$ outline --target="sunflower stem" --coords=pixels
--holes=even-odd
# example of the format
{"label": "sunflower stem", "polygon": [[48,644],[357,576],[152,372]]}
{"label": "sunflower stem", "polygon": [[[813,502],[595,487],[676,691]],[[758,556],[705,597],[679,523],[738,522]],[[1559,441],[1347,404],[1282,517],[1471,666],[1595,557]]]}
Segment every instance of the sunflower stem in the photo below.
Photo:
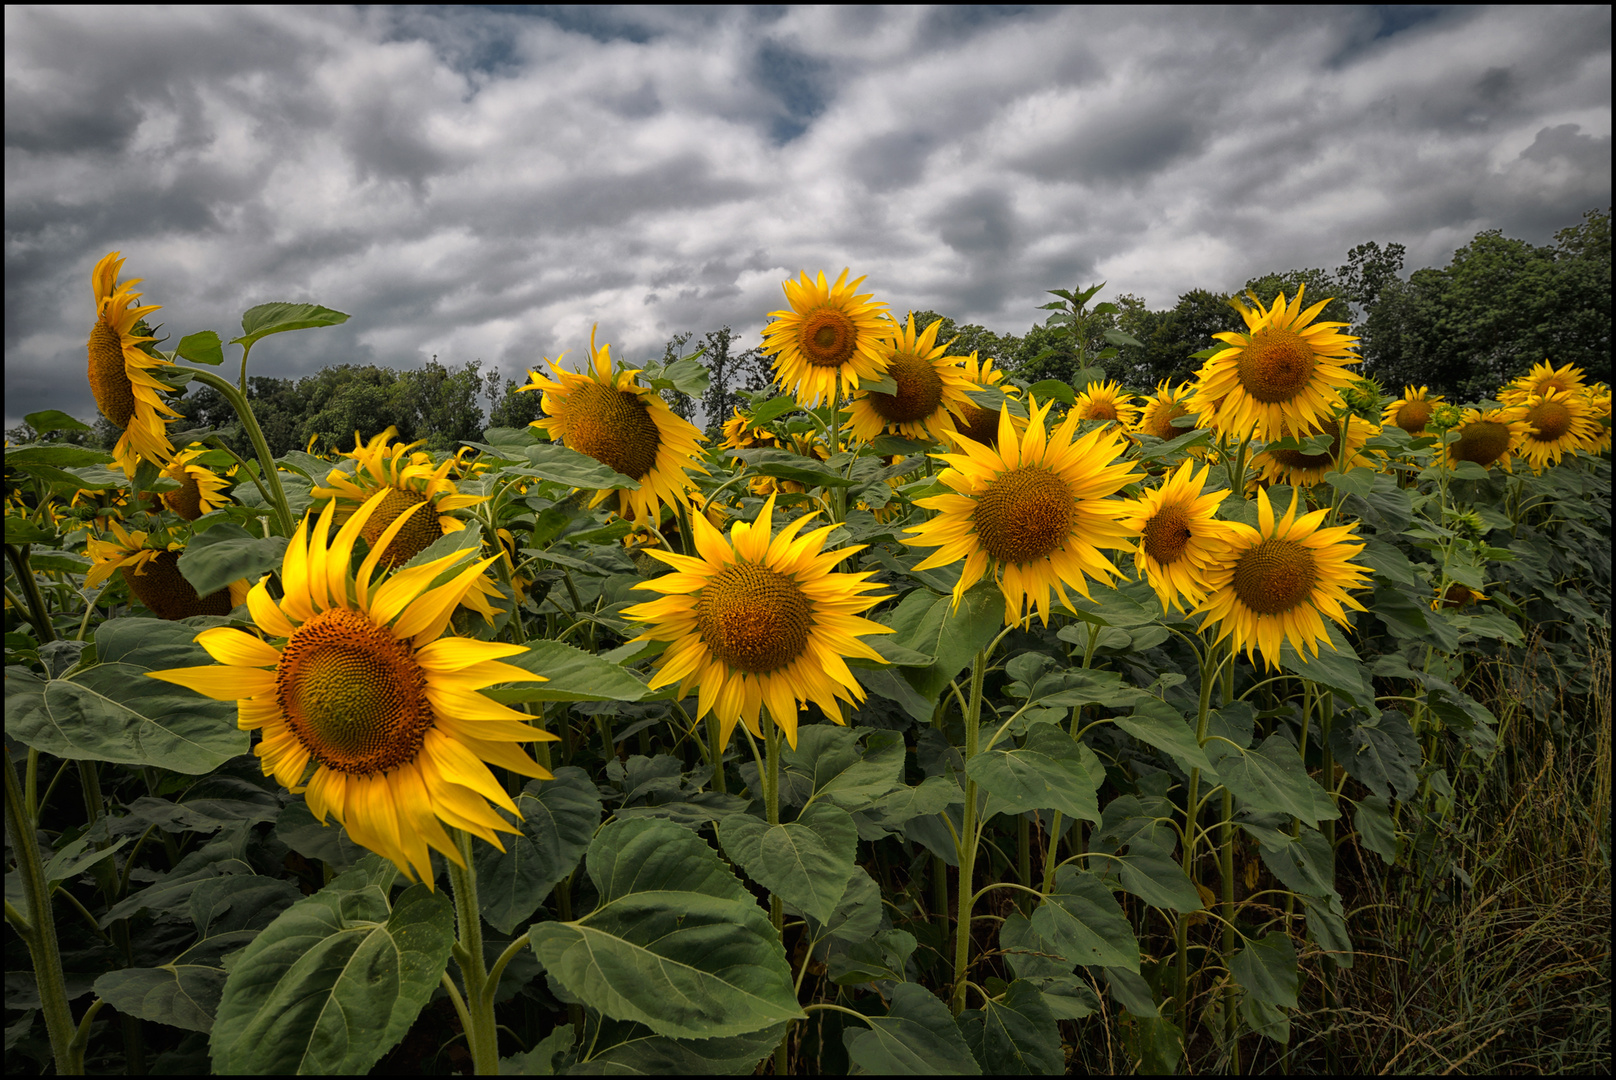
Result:
{"label": "sunflower stem", "polygon": [[465,1006],[470,1022],[466,1029],[467,1042],[472,1056],[473,1070],[478,1075],[497,1075],[499,1071],[498,1044],[493,1005],[493,986],[488,976],[483,948],[481,920],[470,834],[456,828],[454,835],[463,866],[449,860],[449,872],[457,915],[459,949],[457,957],[465,987]]}
{"label": "sunflower stem", "polygon": [[[1222,793],[1221,834],[1221,884],[1223,917],[1222,938],[1222,949],[1225,965],[1233,954],[1236,945],[1234,891],[1234,842],[1232,794],[1225,786]],[[1224,1012],[1225,1036],[1228,1043],[1231,1072],[1240,1073],[1236,992],[1231,978],[1224,983]]]}
{"label": "sunflower stem", "polygon": [[[1192,767],[1189,775],[1182,842],[1182,868],[1186,876],[1199,887],[1195,874],[1195,857],[1198,844],[1198,822],[1200,770]],[[1179,913],[1175,928],[1176,964],[1175,998],[1182,1030],[1189,1030],[1188,989],[1188,913]],[[1207,740],[1212,687],[1218,675],[1217,646],[1210,645],[1200,659],[1200,682],[1196,734],[1198,745],[1204,746]]]}
{"label": "sunflower stem", "polygon": [[727,783],[724,771],[724,748],[722,744],[722,725],[717,716],[710,711],[705,721],[707,728],[707,743],[709,747],[712,766],[712,790],[721,794],[727,793]]}
{"label": "sunflower stem", "polygon": [[[764,710],[767,719],[764,723],[765,749],[764,775],[761,779],[768,823],[771,827],[779,825],[779,776],[780,762],[779,729],[772,716]],[[784,913],[782,899],[771,891],[769,897],[770,919],[783,948]],[[774,1055],[775,1075],[785,1075],[788,1069],[790,1026],[789,1022]]]}
{"label": "sunflower stem", "polygon": [[56,637],[49,613],[29,563],[29,545],[15,545],[7,543],[5,547],[7,556],[12,563],[19,583],[27,600],[27,610],[29,618],[40,637],[41,644],[54,641]]}
{"label": "sunflower stem", "polygon": [[[970,964],[970,935],[972,920],[974,865],[977,843],[977,812],[978,786],[966,773],[965,802],[959,847],[958,904],[954,965],[954,984],[952,998],[952,1013],[957,1016],[965,1009],[968,975]],[[964,717],[965,743],[964,759],[967,767],[978,751],[980,714],[988,650],[977,651],[973,660],[969,703]]]}
{"label": "sunflower stem", "polygon": [[278,468],[245,393],[245,377],[246,351],[243,352],[242,389],[238,389],[227,381],[208,371],[186,369],[190,378],[216,390],[229,402],[241,421],[258,458],[263,479],[270,489],[271,503],[281,527],[281,535],[290,537],[293,532],[292,516],[286,496],[278,475]]}

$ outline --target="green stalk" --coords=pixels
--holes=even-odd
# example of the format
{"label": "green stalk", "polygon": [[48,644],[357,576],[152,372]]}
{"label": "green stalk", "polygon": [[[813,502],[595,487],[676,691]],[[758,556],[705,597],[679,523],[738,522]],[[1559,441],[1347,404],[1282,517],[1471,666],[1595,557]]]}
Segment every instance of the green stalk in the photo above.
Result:
{"label": "green stalk", "polygon": [[[765,759],[762,780],[767,818],[770,827],[779,826],[779,792],[780,742],[778,726],[764,709],[766,720],[763,725],[765,738]],[[774,1055],[776,1075],[785,1075],[789,1067],[790,1024],[788,1024]],[[784,923],[782,899],[771,891],[769,897],[771,922],[784,949],[783,933]]]}
{"label": "green stalk", "polygon": [[[1222,903],[1223,924],[1222,933],[1222,950],[1225,964],[1236,948],[1234,890],[1234,830],[1231,792],[1225,787],[1222,794],[1221,851]],[[1237,1075],[1240,1071],[1236,994],[1233,979],[1228,979],[1224,988],[1224,1012],[1225,1034],[1229,1047],[1231,1071]]]}
{"label": "green stalk", "polygon": [[55,640],[56,636],[50,619],[49,612],[29,564],[29,545],[18,546],[7,543],[6,554],[12,563],[20,585],[26,598],[29,621],[34,624],[42,644]]}
{"label": "green stalk", "polygon": [[712,791],[722,794],[727,792],[727,783],[723,765],[724,749],[722,742],[722,725],[716,714],[709,712],[705,722],[707,726],[707,742],[711,749],[712,765]]}
{"label": "green stalk", "polygon": [[272,507],[275,511],[282,535],[291,536],[293,531],[293,519],[286,496],[278,475],[278,468],[272,455],[245,393],[245,374],[246,352],[243,361],[242,390],[209,371],[186,369],[191,379],[213,388],[226,398],[241,420],[259,460],[261,473],[270,490]]}
{"label": "green stalk", "polygon": [[[1195,855],[1198,844],[1198,812],[1200,773],[1198,768],[1192,768],[1189,777],[1182,844],[1182,869],[1192,882],[1196,880],[1194,872]],[[1188,1031],[1188,949],[1187,945],[1188,915],[1180,913],[1175,926],[1176,962],[1176,1000],[1184,1031]],[[1201,678],[1196,733],[1198,745],[1204,745],[1207,739],[1212,684],[1217,677],[1217,666],[1214,661],[1217,650],[1215,645],[1209,645],[1201,661]]]}
{"label": "green stalk", "polygon": [[465,987],[464,1002],[469,1022],[466,1028],[467,1044],[472,1056],[473,1072],[479,1075],[497,1075],[499,1071],[498,1041],[493,1006],[493,987],[490,982],[484,956],[480,915],[470,834],[456,828],[454,832],[463,867],[449,859],[449,873],[457,913],[458,939],[453,951],[459,965]]}
{"label": "green stalk", "polygon": [[[978,786],[966,773],[965,802],[960,838],[957,916],[952,1011],[957,1017],[965,1008],[970,959],[974,866],[978,837],[977,814]],[[968,764],[979,751],[979,723],[988,650],[979,650],[973,660],[969,703],[964,717],[965,741],[964,760]]]}

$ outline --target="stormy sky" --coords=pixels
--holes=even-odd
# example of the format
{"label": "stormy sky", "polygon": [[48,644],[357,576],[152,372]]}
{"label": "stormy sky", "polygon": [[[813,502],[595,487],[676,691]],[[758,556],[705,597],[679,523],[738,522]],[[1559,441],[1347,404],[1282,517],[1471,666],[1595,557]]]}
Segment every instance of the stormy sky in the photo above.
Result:
{"label": "stormy sky", "polygon": [[591,324],[630,359],[653,360],[671,334],[730,325],[753,345],[787,275],[848,267],[896,311],[926,307],[1003,332],[1024,333],[1048,289],[1110,282],[1102,298],[1132,292],[1163,308],[1193,286],[1232,291],[1264,271],[1342,264],[1348,247],[1369,239],[1406,244],[1409,269],[1441,264],[1482,228],[1540,243],[1611,198],[1610,8],[991,8],[121,8],[11,6],[5,12],[5,424],[42,407],[95,416],[84,373],[94,263],[119,249],[173,338],[207,328],[235,337],[244,308],[271,300],[317,301],[353,316],[345,326],[273,337],[254,350],[253,373],[296,378],[331,363],[481,362],[511,375],[563,351],[584,356]]}

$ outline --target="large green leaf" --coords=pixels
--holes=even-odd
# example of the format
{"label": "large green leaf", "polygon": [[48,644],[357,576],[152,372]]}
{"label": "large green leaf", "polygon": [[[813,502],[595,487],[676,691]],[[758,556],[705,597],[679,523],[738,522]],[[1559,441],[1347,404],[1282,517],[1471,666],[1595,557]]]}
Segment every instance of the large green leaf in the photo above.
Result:
{"label": "large green leaf", "polygon": [[1220,780],[1243,804],[1260,810],[1281,811],[1311,824],[1339,816],[1322,791],[1308,775],[1302,765],[1295,747],[1277,733],[1269,736],[1258,748],[1237,751],[1228,741],[1212,740],[1206,747],[1208,757]]}
{"label": "large green leaf", "polygon": [[927,590],[916,590],[905,597],[893,614],[891,624],[898,644],[917,652],[936,657],[936,663],[924,668],[905,668],[902,673],[922,696],[936,701],[951,681],[971,664],[976,653],[991,642],[1003,625],[1004,602],[1002,593],[992,581],[982,581],[966,592],[955,609],[951,596],[939,596]]}
{"label": "large green leaf", "polygon": [[1288,888],[1303,896],[1334,897],[1333,853],[1328,837],[1316,829],[1303,825],[1294,841],[1276,850],[1264,846],[1260,848],[1261,858],[1275,876]]}
{"label": "large green leaf", "polygon": [[831,937],[843,941],[866,941],[879,930],[882,916],[882,900],[879,887],[863,867],[854,865],[841,897],[828,921],[822,922],[811,917],[808,921],[810,936],[818,942]]}
{"label": "large green leaf", "polygon": [[251,836],[251,824],[243,821],[227,828],[209,842],[185,855],[169,872],[145,887],[125,897],[106,911],[98,921],[104,927],[143,911],[156,915],[182,914],[191,910],[192,898],[198,890],[207,887],[212,880],[225,876],[254,875],[255,869],[248,858],[246,849]]}
{"label": "large green leaf", "polygon": [[1279,660],[1281,668],[1333,689],[1361,708],[1373,708],[1375,701],[1372,685],[1366,675],[1366,668],[1339,628],[1324,619],[1329,643],[1320,643],[1318,655],[1306,654],[1300,657],[1288,641],[1282,643]]}
{"label": "large green leaf", "polygon": [[780,1024],[742,1035],[703,1039],[674,1039],[652,1033],[635,1024],[629,1036],[592,1052],[592,1056],[567,1068],[566,1075],[631,1075],[654,1076],[679,1075],[747,1075],[753,1073],[759,1062],[771,1052],[785,1035],[785,1024]]}
{"label": "large green leaf", "polygon": [[1335,714],[1330,733],[1330,743],[1337,762],[1354,778],[1363,783],[1384,800],[1394,794],[1401,799],[1411,798],[1418,790],[1417,768],[1421,761],[1421,750],[1407,717],[1401,711],[1387,710],[1372,718],[1356,711]]}
{"label": "large green leaf", "polygon": [[1134,715],[1116,718],[1113,722],[1124,731],[1148,745],[1165,752],[1187,772],[1193,768],[1201,768],[1206,775],[1202,778],[1215,783],[1210,763],[1196,738],[1195,732],[1177,710],[1160,699],[1145,697],[1136,701]]}
{"label": "large green leaf", "polygon": [[615,822],[598,832],[585,863],[601,899],[597,910],[575,922],[541,922],[528,931],[532,946],[552,978],[583,1003],[611,1017],[644,1023],[656,1033],[676,1038],[707,1038],[739,1035],[801,1016],[784,951],[764,910],[703,840],[690,829],[654,818]]}
{"label": "large green leaf", "polygon": [[1169,849],[1157,845],[1143,838],[1132,841],[1120,867],[1120,878],[1123,888],[1154,906],[1181,912],[1200,911],[1204,906],[1199,893]]}
{"label": "large green leaf", "polygon": [[[991,795],[987,812],[1022,813],[1031,810],[1058,810],[1070,818],[1100,823],[1096,774],[1104,776],[1093,753],[1056,725],[1040,725],[1028,733],[1024,747],[980,753],[966,762],[966,773]],[[1096,769],[1089,768],[1091,758]]]}
{"label": "large green leaf", "polygon": [[784,451],[766,448],[757,448],[737,452],[733,455],[744,461],[752,473],[795,481],[810,487],[850,487],[856,482],[814,459]]}
{"label": "large green leaf", "polygon": [[178,560],[178,569],[200,596],[206,596],[243,578],[254,584],[264,574],[279,567],[288,541],[284,536],[256,537],[235,524],[221,523],[193,536]]}
{"label": "large green leaf", "polygon": [[242,319],[243,335],[230,343],[248,346],[268,335],[304,328],[314,328],[341,324],[348,319],[348,315],[319,305],[306,303],[273,302],[256,306],[244,313]]}
{"label": "large green leaf", "polygon": [[598,788],[580,767],[568,766],[555,769],[553,780],[530,780],[516,800],[521,817],[517,836],[504,836],[505,852],[483,843],[476,846],[473,859],[477,872],[478,897],[484,918],[502,933],[510,934],[542,904],[556,884],[570,874],[584,854],[601,819],[602,805]]}
{"label": "large green leaf", "polygon": [[60,410],[50,409],[27,414],[24,418],[25,423],[43,435],[56,430],[79,431],[91,431],[91,427]]}
{"label": "large green leaf", "polygon": [[981,1010],[967,1010],[958,1018],[958,1024],[985,1075],[1065,1075],[1065,1060],[1056,1020],[1039,989],[1027,980],[1018,979],[1012,983],[1002,997],[986,1001]]}
{"label": "large green leaf", "polygon": [[849,1059],[860,1073],[896,1075],[981,1075],[981,1069],[947,1007],[927,989],[914,983],[900,983],[894,987],[887,1016],[868,1018],[869,1028],[859,1029],[854,1023],[844,1030],[843,1037]]}
{"label": "large green leaf", "polygon": [[726,854],[759,884],[822,924],[829,921],[847,886],[853,867],[857,844],[857,829],[850,814],[829,802],[813,802],[794,822],[772,825],[749,814],[733,814],[719,821],[718,838]]}
{"label": "large green leaf", "polygon": [[1139,970],[1139,947],[1131,926],[1114,897],[1101,879],[1092,873],[1068,865],[1057,869],[1054,891],[1041,902],[1031,917],[1031,928],[1044,940],[1055,946],[1064,957],[1076,964],[1118,967],[1135,972]]}
{"label": "large green leaf", "polygon": [[506,704],[528,701],[640,701],[652,692],[633,672],[566,643],[546,640],[528,642],[527,651],[502,661],[547,678],[545,682],[517,683],[485,692],[492,698]]}
{"label": "large green leaf", "polygon": [[903,929],[879,930],[872,937],[847,943],[845,948],[830,953],[828,967],[829,979],[838,986],[852,986],[879,981],[902,983],[908,979],[907,966],[917,944],[915,937]]}
{"label": "large green leaf", "polygon": [[1268,1005],[1290,1008],[1298,1007],[1299,973],[1295,948],[1289,936],[1282,931],[1271,931],[1260,939],[1251,941],[1229,960],[1230,972],[1251,997]]}
{"label": "large green leaf", "polygon": [[[520,452],[527,461],[527,466],[514,472],[521,475],[529,475],[583,489],[638,489],[639,483],[634,478],[621,474],[594,458],[573,450],[558,442],[542,442],[537,444],[521,447]],[[509,457],[514,448],[506,446],[501,448],[489,448],[492,452]]]}
{"label": "large green leaf", "polygon": [[220,1073],[357,1074],[367,1071],[404,1035],[440,981],[454,940],[454,908],[448,896],[419,884],[408,889],[390,907],[387,894],[397,870],[374,854],[339,876],[319,892],[293,905],[260,933],[231,966],[210,1041],[213,1069]]}
{"label": "large green leaf", "polygon": [[798,728],[798,745],[782,749],[782,791],[784,800],[797,806],[811,800],[825,800],[850,811],[869,809],[875,801],[901,789],[906,750],[900,734],[887,731],[868,732],[862,752],[858,744],[860,733],[851,729],[829,725],[809,725]]}

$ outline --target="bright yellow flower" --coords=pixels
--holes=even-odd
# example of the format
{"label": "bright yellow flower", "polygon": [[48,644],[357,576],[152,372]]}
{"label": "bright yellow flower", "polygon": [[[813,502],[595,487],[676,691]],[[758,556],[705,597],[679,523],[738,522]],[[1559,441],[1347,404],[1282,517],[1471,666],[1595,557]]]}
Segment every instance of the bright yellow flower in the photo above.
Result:
{"label": "bright yellow flower", "polygon": [[1145,433],[1166,441],[1188,434],[1195,429],[1175,427],[1171,421],[1191,413],[1190,407],[1194,388],[1188,383],[1182,383],[1177,387],[1170,387],[1168,381],[1164,380],[1157,385],[1155,394],[1147,399],[1141,414],[1134,427],[1134,431]]}
{"label": "bright yellow flower", "polygon": [[953,492],[919,500],[916,504],[939,513],[918,527],[903,542],[938,549],[915,568],[928,569],[966,560],[953,594],[955,603],[991,569],[1006,601],[1006,622],[1018,621],[1030,604],[1047,624],[1051,589],[1069,607],[1068,585],[1088,598],[1088,577],[1105,584],[1122,575],[1099,549],[1131,550],[1134,532],[1120,522],[1129,505],[1111,497],[1141,475],[1122,456],[1126,445],[1120,436],[1103,428],[1075,437],[1079,419],[1072,411],[1053,433],[1046,432],[1045,421],[1050,405],[1039,406],[1030,398],[1027,431],[1018,437],[1007,408],[1001,410],[996,449],[954,434],[960,453],[932,455],[949,464],[938,479]]}
{"label": "bright yellow flower", "polygon": [[1496,463],[1506,471],[1512,472],[1512,456],[1520,451],[1531,428],[1524,419],[1525,410],[1518,407],[1508,407],[1482,412],[1474,408],[1466,409],[1456,430],[1460,438],[1447,445],[1449,465],[1467,461],[1489,468]]}
{"label": "bright yellow flower", "polygon": [[1532,367],[1528,373],[1515,379],[1500,391],[1499,400],[1506,405],[1524,406],[1528,404],[1528,399],[1534,396],[1544,396],[1554,390],[1564,395],[1580,394],[1584,389],[1584,372],[1570,363],[1556,369],[1545,359]]}
{"label": "bright yellow flower", "polygon": [[206,466],[196,461],[205,451],[199,448],[188,448],[178,452],[163,471],[164,476],[179,483],[180,489],[163,493],[162,498],[166,506],[185,520],[194,521],[208,513],[230,504],[231,500],[225,491],[231,486],[227,479],[216,474]]}
{"label": "bright yellow flower", "polygon": [[885,376],[896,384],[896,392],[891,394],[863,388],[853,394],[850,417],[844,429],[855,439],[866,443],[886,431],[910,438],[941,441],[956,428],[956,419],[972,404],[967,392],[974,386],[957,360],[945,357],[948,343],[936,344],[936,335],[943,322],[937,319],[917,334],[912,311],[905,327],[898,327],[893,337],[881,343]]}
{"label": "bright yellow flower", "polygon": [[849,270],[844,269],[834,285],[828,285],[823,271],[813,281],[802,271],[800,283],[788,280],[782,284],[791,309],[769,313],[774,320],[763,331],[763,350],[775,355],[775,381],[795,395],[800,405],[812,409],[824,401],[833,403],[859,387],[861,380],[880,379],[885,358],[880,342],[893,332],[885,303],[871,301],[871,294],[855,294],[864,277],[845,283]]}
{"label": "bright yellow flower", "polygon": [[1591,451],[1598,441],[1591,404],[1584,393],[1550,390],[1544,395],[1529,395],[1521,407],[1525,410],[1522,416],[1529,429],[1519,451],[1536,473],[1551,464],[1558,464],[1565,455]]}
{"label": "bright yellow flower", "polygon": [[1122,389],[1119,382],[1110,381],[1104,383],[1092,382],[1083,390],[1076,394],[1073,409],[1081,419],[1109,421],[1123,430],[1131,430],[1138,422],[1141,410],[1134,403],[1134,396]]}
{"label": "bright yellow flower", "polygon": [[88,379],[99,408],[108,421],[123,430],[113,454],[126,476],[133,476],[140,456],[162,465],[174,454],[166,432],[166,420],[180,416],[160,399],[159,392],[168,389],[151,373],[174,365],[145,352],[141,346],[156,338],[136,335],[133,329],[143,316],[160,309],[160,305],[136,306],[142,294],[132,289],[142,278],[120,283],[116,281],[125,260],[114,251],[99,261],[92,274],[92,289],[98,313],[88,341]]}
{"label": "bright yellow flower", "polygon": [[1332,441],[1329,449],[1323,454],[1307,454],[1300,450],[1267,448],[1252,457],[1252,466],[1261,470],[1261,478],[1269,484],[1286,484],[1299,487],[1311,487],[1324,481],[1325,476],[1334,471],[1346,471],[1371,465],[1370,459],[1363,451],[1364,443],[1379,431],[1377,426],[1353,414],[1347,414],[1344,446],[1340,427],[1335,419],[1328,419],[1308,430],[1308,438],[1328,434]]}
{"label": "bright yellow flower", "polygon": [[1425,432],[1432,415],[1433,408],[1444,400],[1442,395],[1428,395],[1428,387],[1405,386],[1402,398],[1395,400],[1385,407],[1381,421],[1382,426],[1397,426],[1411,435],[1416,435]]}
{"label": "bright yellow flower", "polygon": [[1119,521],[1122,526],[1140,537],[1135,550],[1135,567],[1150,583],[1161,600],[1164,612],[1184,601],[1184,611],[1200,603],[1207,593],[1206,574],[1227,551],[1230,530],[1227,523],[1216,518],[1218,506],[1230,493],[1227,489],[1202,494],[1211,469],[1195,474],[1193,462],[1185,461],[1163,484],[1128,504],[1128,514]]}
{"label": "bright yellow flower", "polygon": [[864,546],[822,552],[834,523],[797,536],[814,515],[803,516],[772,536],[773,495],[753,522],[732,525],[729,541],[700,515],[690,516],[698,558],[653,549],[646,552],[675,571],[634,587],[663,594],[662,598],[625,609],[624,616],[648,625],[636,640],[670,641],[649,684],[654,688],[679,683],[680,697],[698,691],[697,720],[712,712],[721,724],[720,746],[726,746],[737,721],[761,736],[760,711],[764,707],[795,748],[799,707],[812,700],[831,720],[842,723],[839,701],[860,702],[866,694],[845,663],[847,657],[882,660],[860,637],[891,630],[858,615],[888,597],[864,595],[880,586],[869,581],[871,573],[836,573],[832,568]]}
{"label": "bright yellow flower", "polygon": [[461,828],[504,850],[496,833],[517,831],[489,806],[490,801],[513,814],[518,809],[485,761],[531,777],[551,777],[515,744],[557,737],[530,726],[531,719],[478,693],[490,685],[543,678],[499,661],[523,653],[523,646],[445,636],[452,614],[462,603],[489,614],[474,585],[494,557],[468,562],[475,554],[465,549],[378,581],[382,554],[426,504],[415,503],[393,519],[354,574],[352,552],[368,521],[388,499],[389,488],[371,495],[331,540],[335,503],[328,504],[311,531],[306,517],[287,547],[280,575],[284,598],[277,604],[267,589],[268,574],[246,598],[255,624],[271,641],[226,627],[204,630],[196,639],[220,664],[149,673],[217,700],[238,700],[238,727],[264,732],[255,750],[266,773],[294,792],[306,790],[309,809],[322,824],[329,814],[355,842],[392,860],[407,877],[433,883],[429,847],[464,865],[444,825]]}
{"label": "bright yellow flower", "polygon": [[[999,411],[983,408],[968,400],[960,415],[956,430],[975,442],[991,447],[995,445],[998,433]],[[995,368],[993,358],[978,358],[978,351],[974,351],[959,361],[967,380],[980,389],[998,386],[1006,397],[1019,397],[1021,389],[1004,381],[1004,372]],[[1012,416],[1018,432],[1025,429],[1025,421]]]}

